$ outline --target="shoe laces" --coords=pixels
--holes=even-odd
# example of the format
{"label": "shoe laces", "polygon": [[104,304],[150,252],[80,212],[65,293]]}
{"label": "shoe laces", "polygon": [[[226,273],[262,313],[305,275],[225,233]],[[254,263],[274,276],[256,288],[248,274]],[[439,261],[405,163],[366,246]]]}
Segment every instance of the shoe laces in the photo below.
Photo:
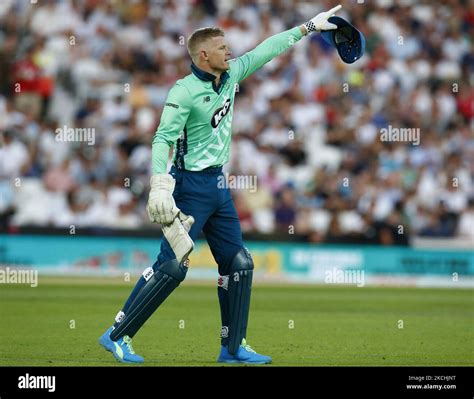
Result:
{"label": "shoe laces", "polygon": [[132,346],[132,339],[127,335],[123,337],[123,341],[127,348],[130,353],[131,354],[135,354],[135,353]]}
{"label": "shoe laces", "polygon": [[245,338],[243,338],[241,344],[242,348],[243,346],[245,350],[249,352],[256,353],[256,351],[252,349],[250,345],[248,345]]}

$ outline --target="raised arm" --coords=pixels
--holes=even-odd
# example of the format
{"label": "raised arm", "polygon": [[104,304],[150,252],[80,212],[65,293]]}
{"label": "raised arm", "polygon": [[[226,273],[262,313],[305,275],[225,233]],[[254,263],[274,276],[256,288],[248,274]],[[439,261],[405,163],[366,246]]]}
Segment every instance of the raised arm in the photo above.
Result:
{"label": "raised arm", "polygon": [[252,50],[239,57],[229,61],[231,68],[231,72],[236,73],[238,82],[240,82],[259,69],[265,64],[291,47],[303,37],[304,33],[302,27],[296,27],[270,37],[265,40]]}
{"label": "raised arm", "polygon": [[336,29],[337,26],[326,21],[343,6],[339,5],[328,11],[321,13],[306,23],[302,25],[280,33],[270,37],[265,40],[252,50],[246,53],[242,56],[234,59],[230,61],[231,69],[237,76],[237,81],[240,82],[259,69],[265,64],[291,47],[305,35],[312,32],[316,31]]}

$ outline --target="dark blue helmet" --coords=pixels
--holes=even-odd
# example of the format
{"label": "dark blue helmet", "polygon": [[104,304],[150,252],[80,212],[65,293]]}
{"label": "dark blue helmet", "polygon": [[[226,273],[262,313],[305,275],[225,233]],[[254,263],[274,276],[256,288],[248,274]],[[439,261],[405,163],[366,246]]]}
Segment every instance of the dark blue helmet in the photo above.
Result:
{"label": "dark blue helmet", "polygon": [[321,31],[321,34],[324,40],[329,44],[333,46],[337,49],[339,55],[344,62],[350,64],[361,58],[365,50],[365,39],[364,35],[348,22],[342,18],[337,16],[333,16],[328,19],[328,22],[332,23],[338,26],[338,28],[334,30]]}

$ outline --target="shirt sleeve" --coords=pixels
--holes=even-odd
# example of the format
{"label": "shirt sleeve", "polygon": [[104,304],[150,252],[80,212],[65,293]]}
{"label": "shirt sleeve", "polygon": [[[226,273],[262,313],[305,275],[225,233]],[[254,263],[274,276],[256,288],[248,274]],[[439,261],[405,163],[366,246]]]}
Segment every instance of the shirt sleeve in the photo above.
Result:
{"label": "shirt sleeve", "polygon": [[240,82],[260,68],[265,64],[291,47],[304,36],[298,26],[293,28],[270,37],[265,40],[252,50],[244,54],[243,56],[230,60],[231,69],[236,75],[238,83]]}
{"label": "shirt sleeve", "polygon": [[191,96],[186,88],[182,84],[176,83],[171,89],[168,94],[162,114],[159,126],[154,136],[152,146],[152,170],[153,174],[159,174],[166,173],[169,150],[170,146],[176,143],[183,131],[191,109]]}

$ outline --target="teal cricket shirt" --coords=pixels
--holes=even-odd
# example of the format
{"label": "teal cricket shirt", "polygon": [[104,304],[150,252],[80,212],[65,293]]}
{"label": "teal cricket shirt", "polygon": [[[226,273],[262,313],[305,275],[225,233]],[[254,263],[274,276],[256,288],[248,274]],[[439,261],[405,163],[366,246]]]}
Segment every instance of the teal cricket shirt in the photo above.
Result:
{"label": "teal cricket shirt", "polygon": [[169,91],[159,125],[153,139],[152,150],[152,168],[153,174],[159,174],[166,173],[169,149],[171,145],[175,144],[173,162],[178,168],[193,171],[199,171],[210,167],[221,166],[229,161],[232,130],[232,120],[235,94],[238,89],[238,83],[253,73],[275,57],[287,50],[303,36],[298,26],[266,39],[254,49],[237,58],[229,60],[229,70],[221,75],[221,81],[219,87],[215,87],[215,76],[199,69],[193,64],[192,73],[177,81]]}

